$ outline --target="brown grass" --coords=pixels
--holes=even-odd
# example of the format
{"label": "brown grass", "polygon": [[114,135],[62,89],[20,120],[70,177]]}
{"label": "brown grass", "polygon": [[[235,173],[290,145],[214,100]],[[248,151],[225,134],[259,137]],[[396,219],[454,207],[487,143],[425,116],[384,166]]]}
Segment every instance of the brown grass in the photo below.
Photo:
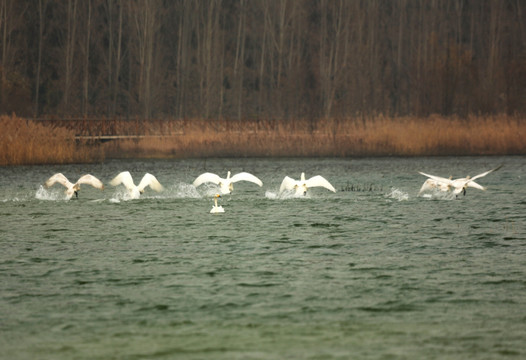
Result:
{"label": "brown grass", "polygon": [[[116,140],[101,144],[75,142],[75,133],[85,133],[84,129],[68,130],[61,127],[60,122],[39,123],[12,116],[0,116],[0,165],[89,162],[101,161],[105,157],[180,158],[203,157],[295,157],[392,156],[461,155],[505,155],[526,154],[526,122],[518,116],[471,116],[465,119],[435,115],[427,118],[374,116],[345,119],[299,120],[293,121],[261,120],[234,121],[230,120],[158,120],[145,122],[116,120],[103,120],[99,133],[110,127],[113,134],[146,135],[146,137],[132,140]],[[73,123],[81,126],[94,125],[85,121]]]}
{"label": "brown grass", "polygon": [[45,164],[51,163],[55,164],[81,162],[88,162],[101,160],[103,155],[102,151],[96,147],[77,144],[75,140],[74,132],[61,128],[52,128],[12,115],[14,116],[0,116],[0,165]]}
{"label": "brown grass", "polygon": [[104,145],[108,157],[190,157],[267,156],[272,157],[295,156],[378,156],[471,155],[505,155],[526,154],[526,123],[519,118],[505,115],[480,117],[472,116],[465,119],[435,115],[427,118],[403,117],[394,118],[379,116],[364,118],[319,120],[315,122],[299,120],[293,122],[263,121],[234,121],[218,120],[211,122],[198,119],[171,123],[169,127],[178,130],[165,137],[151,137],[135,140],[115,141]]}

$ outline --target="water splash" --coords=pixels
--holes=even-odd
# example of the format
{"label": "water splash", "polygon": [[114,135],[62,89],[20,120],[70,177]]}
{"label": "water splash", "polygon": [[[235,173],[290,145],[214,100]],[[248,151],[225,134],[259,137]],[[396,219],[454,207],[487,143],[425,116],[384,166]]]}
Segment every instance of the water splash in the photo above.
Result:
{"label": "water splash", "polygon": [[[185,183],[177,183],[168,188],[162,193],[163,197],[170,198],[190,198],[192,199],[201,198],[201,196],[197,190],[193,185]],[[216,187],[210,189],[213,190],[214,194],[217,193]]]}
{"label": "water splash", "polygon": [[387,198],[394,199],[400,201],[405,201],[409,200],[409,195],[408,193],[401,190],[393,187],[389,193],[384,195]]}
{"label": "water splash", "polygon": [[279,198],[279,194],[278,193],[273,191],[267,190],[265,193],[265,198],[274,200]]}
{"label": "water splash", "polygon": [[57,201],[68,200],[68,199],[63,190],[55,189],[46,189],[44,186],[40,185],[35,194],[35,198],[39,200],[53,201]]}
{"label": "water splash", "polygon": [[115,191],[109,200],[112,203],[119,203],[122,201],[126,201],[133,200],[133,199],[130,195],[130,194],[126,189],[119,187],[119,188],[115,190]]}
{"label": "water splash", "polygon": [[[184,199],[191,199],[202,198],[201,194],[197,190],[193,185],[184,183],[177,183],[169,187],[166,187],[162,192],[158,193],[146,187],[144,194],[140,195],[140,199],[173,199],[177,198]],[[124,187],[118,187],[112,195],[109,201],[113,203],[119,203],[123,201],[135,200]],[[209,192],[215,195],[217,192],[217,188],[211,188]]]}

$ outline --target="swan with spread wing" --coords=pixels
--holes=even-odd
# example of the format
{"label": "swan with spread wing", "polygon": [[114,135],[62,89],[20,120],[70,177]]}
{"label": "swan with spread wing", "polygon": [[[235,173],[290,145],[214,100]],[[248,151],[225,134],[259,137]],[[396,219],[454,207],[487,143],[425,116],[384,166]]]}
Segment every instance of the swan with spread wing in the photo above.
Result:
{"label": "swan with spread wing", "polygon": [[245,172],[238,173],[231,177],[231,173],[229,170],[226,178],[222,178],[215,174],[207,172],[200,175],[194,180],[193,185],[196,187],[204,183],[212,183],[218,185],[222,194],[230,194],[233,190],[233,183],[241,181],[246,181],[254,183],[261,187],[263,184],[261,180],[255,176],[249,173]]}
{"label": "swan with spread wing", "polygon": [[306,180],[305,173],[302,172],[301,175],[300,180],[295,180],[287,176],[286,175],[281,184],[279,192],[281,193],[288,190],[289,191],[294,190],[296,195],[306,195],[309,188],[314,187],[323,187],[333,192],[336,192],[335,188],[324,178],[320,175],[314,176]]}
{"label": "swan with spread wing", "polygon": [[120,173],[113,179],[109,182],[113,186],[117,186],[120,184],[124,185],[132,199],[139,199],[140,195],[144,193],[145,188],[149,186],[152,189],[157,192],[161,192],[163,189],[163,187],[154,175],[147,173],[144,175],[139,185],[135,185],[132,177],[129,171],[125,171]]}
{"label": "swan with spread wing", "polygon": [[104,190],[104,186],[102,182],[97,178],[89,174],[84,175],[79,178],[76,183],[72,183],[61,173],[57,173],[52,176],[45,182],[45,186],[48,188],[52,186],[56,183],[58,183],[62,185],[66,188],[65,192],[68,200],[74,195],[78,198],[78,193],[80,189],[80,184],[85,184],[90,185],[100,190]]}
{"label": "swan with spread wing", "polygon": [[418,194],[419,195],[424,192],[432,190],[439,190],[445,192],[451,192],[456,195],[463,193],[464,196],[468,187],[475,188],[481,190],[486,190],[486,188],[474,181],[491,173],[500,169],[503,166],[501,165],[496,168],[487,171],[472,177],[468,176],[461,178],[455,179],[449,178],[445,178],[420,172],[419,173],[429,178],[424,182]]}

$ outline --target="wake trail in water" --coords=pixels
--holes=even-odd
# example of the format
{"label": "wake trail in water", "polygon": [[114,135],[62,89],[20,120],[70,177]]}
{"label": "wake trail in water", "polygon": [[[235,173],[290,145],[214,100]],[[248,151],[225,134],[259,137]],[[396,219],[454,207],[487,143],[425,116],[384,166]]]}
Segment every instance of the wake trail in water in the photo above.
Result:
{"label": "wake trail in water", "polygon": [[[156,193],[152,191],[146,190],[145,193],[140,196],[140,199],[195,199],[202,198],[201,194],[197,190],[193,185],[184,183],[177,183],[173,185],[166,188],[160,193]],[[109,200],[112,203],[119,203],[123,201],[137,200],[130,196],[127,190],[123,188],[118,188],[120,189],[116,189]],[[210,189],[210,193],[216,194],[218,189]]]}
{"label": "wake trail in water", "polygon": [[451,192],[446,192],[438,190],[434,191],[423,194],[421,197],[430,200],[453,200],[457,198],[455,194]]}
{"label": "wake trail in water", "polygon": [[296,194],[295,191],[285,191],[281,193],[278,191],[267,190],[265,193],[265,197],[268,199],[275,200],[283,200],[299,198],[311,198],[311,197],[308,192],[306,195],[300,194]]}

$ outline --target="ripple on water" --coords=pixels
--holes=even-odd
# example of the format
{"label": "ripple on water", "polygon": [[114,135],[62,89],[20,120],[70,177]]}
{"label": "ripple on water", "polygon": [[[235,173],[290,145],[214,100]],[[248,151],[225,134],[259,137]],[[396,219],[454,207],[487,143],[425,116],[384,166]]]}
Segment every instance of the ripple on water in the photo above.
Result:
{"label": "ripple on water", "polygon": [[[477,172],[496,159],[484,158],[268,159],[216,159],[207,163],[202,160],[109,160],[105,163],[1,169],[0,180],[2,194],[0,230],[0,294],[2,349],[5,358],[81,359],[134,358],[294,359],[387,358],[422,359],[444,355],[452,359],[519,357],[526,353],[524,309],[526,305],[524,271],[525,216],[522,211],[526,191],[514,176],[500,177],[501,171],[491,175],[492,186],[485,192],[472,191],[457,201],[443,197],[415,197],[422,181],[414,178],[415,168],[447,173]],[[64,202],[63,188],[36,188],[50,172],[90,172],[107,181],[124,168],[155,173],[166,189],[164,193],[147,192],[145,197],[129,202],[119,188],[86,194],[77,201]],[[222,199],[229,212],[220,218],[210,216],[212,186],[196,189],[189,185],[203,171],[220,172],[224,170],[253,172],[265,182],[263,188],[237,185],[235,193]],[[295,169],[324,175],[339,190],[347,184],[373,184],[375,191],[312,192],[310,198],[278,194],[281,177]],[[519,174],[525,171],[524,157],[512,157],[507,172]],[[20,188],[6,188],[18,172]]]}

